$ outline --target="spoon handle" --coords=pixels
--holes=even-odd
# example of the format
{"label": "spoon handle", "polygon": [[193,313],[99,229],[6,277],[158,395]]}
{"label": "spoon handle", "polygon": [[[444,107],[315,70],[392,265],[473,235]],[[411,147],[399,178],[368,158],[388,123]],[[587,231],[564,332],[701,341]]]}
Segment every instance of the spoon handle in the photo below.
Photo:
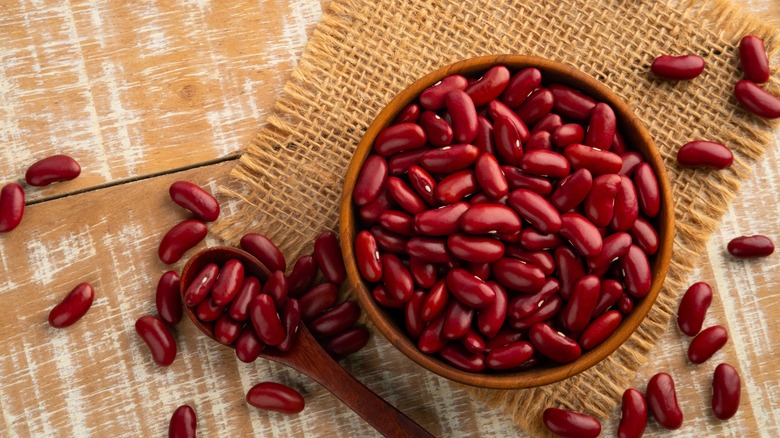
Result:
{"label": "spoon handle", "polygon": [[282,362],[305,374],[326,388],[346,405],[370,424],[383,435],[389,437],[434,437],[418,424],[366,387],[336,362],[317,342],[305,326],[301,324],[299,331],[294,353],[272,359]]}

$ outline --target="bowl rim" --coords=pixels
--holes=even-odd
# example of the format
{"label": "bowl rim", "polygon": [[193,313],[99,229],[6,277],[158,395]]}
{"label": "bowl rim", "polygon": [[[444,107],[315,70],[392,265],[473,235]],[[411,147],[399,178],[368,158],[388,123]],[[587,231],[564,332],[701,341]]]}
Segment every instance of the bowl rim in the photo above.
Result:
{"label": "bowl rim", "polygon": [[[340,207],[340,241],[350,284],[355,291],[362,308],[385,338],[395,347],[420,366],[445,378],[472,386],[499,389],[516,389],[540,386],[560,381],[587,370],[609,356],[634,334],[651,309],[662,287],[670,262],[674,236],[674,215],[670,184],[661,155],[647,129],[628,104],[607,86],[591,76],[567,64],[540,57],[525,55],[502,54],[483,56],[461,60],[432,71],[405,88],[386,104],[369,126],[357,146],[349,165],[341,194]],[[655,220],[658,226],[659,251],[650,258],[652,279],[651,290],[635,307],[609,338],[571,363],[536,369],[492,374],[488,373],[473,373],[453,367],[435,356],[422,353],[404,332],[400,329],[374,300],[357,269],[353,245],[356,232],[355,207],[352,201],[352,194],[360,169],[371,151],[374,140],[380,131],[391,124],[396,115],[419,95],[424,89],[453,74],[472,75],[496,65],[504,65],[514,72],[527,67],[535,67],[541,71],[546,82],[560,83],[581,91],[600,102],[608,102],[615,111],[621,132],[627,143],[637,144],[630,150],[640,152],[653,169],[658,180],[661,197],[661,208]]]}

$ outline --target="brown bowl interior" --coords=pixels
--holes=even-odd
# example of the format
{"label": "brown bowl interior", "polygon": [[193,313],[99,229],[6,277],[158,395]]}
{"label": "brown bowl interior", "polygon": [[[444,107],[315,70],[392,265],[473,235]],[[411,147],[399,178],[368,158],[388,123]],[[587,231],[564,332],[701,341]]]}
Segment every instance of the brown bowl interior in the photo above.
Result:
{"label": "brown bowl interior", "polygon": [[[369,127],[355,151],[346,176],[341,198],[340,221],[341,244],[350,281],[363,308],[379,330],[393,345],[418,364],[435,373],[455,381],[479,387],[504,389],[534,387],[560,381],[586,370],[609,355],[631,336],[650,310],[661,288],[670,260],[674,230],[674,219],[670,185],[660,154],[647,130],[626,103],[596,79],[570,66],[543,58],[519,55],[493,55],[469,59],[441,68],[423,77],[398,94],[379,114]],[[542,72],[545,83],[555,82],[568,85],[612,106],[616,114],[619,130],[632,150],[639,151],[653,168],[658,178],[661,192],[661,210],[654,223],[659,232],[660,250],[650,259],[653,281],[651,290],[647,296],[637,302],[634,311],[625,318],[610,338],[572,363],[513,372],[494,372],[472,373],[458,369],[437,358],[421,353],[400,326],[376,303],[358,271],[354,253],[354,237],[358,231],[352,194],[361,167],[371,151],[374,140],[380,131],[391,124],[396,115],[416,98],[423,90],[450,75],[477,76],[492,66],[504,65],[514,72],[526,67],[536,67]]]}

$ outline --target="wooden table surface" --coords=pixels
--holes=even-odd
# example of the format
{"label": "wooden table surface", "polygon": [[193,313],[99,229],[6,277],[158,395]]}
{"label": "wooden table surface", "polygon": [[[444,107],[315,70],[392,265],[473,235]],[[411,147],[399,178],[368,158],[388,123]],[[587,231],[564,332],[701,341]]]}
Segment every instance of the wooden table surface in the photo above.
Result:
{"label": "wooden table surface", "polygon": [[[4,182],[20,181],[31,162],[58,152],[76,157],[84,170],[77,180],[40,189],[25,186],[28,203],[23,223],[14,231],[0,236],[0,295],[4,304],[0,322],[0,436],[164,436],[172,410],[187,402],[197,409],[201,436],[374,436],[374,430],[306,377],[262,361],[248,366],[236,360],[232,352],[205,339],[187,322],[176,327],[179,355],[170,368],[156,367],[132,328],[137,317],[154,311],[154,290],[160,274],[170,268],[159,261],[155,250],[163,233],[187,215],[168,200],[167,188],[175,180],[190,180],[217,192],[241,151],[261,127],[328,2],[305,0],[127,2],[11,0],[0,3],[0,174]],[[717,356],[701,366],[690,366],[684,356],[689,341],[671,326],[634,382],[640,389],[655,372],[668,371],[674,376],[686,420],[678,436],[780,436],[780,358],[774,346],[780,344],[780,254],[758,261],[735,261],[723,251],[733,236],[761,233],[780,241],[780,129],[766,155],[754,166],[754,176],[743,184],[690,281],[709,281],[717,293],[704,326],[726,325],[731,340]],[[344,362],[346,367],[367,385],[438,436],[525,436],[507,417],[470,398],[463,387],[422,371],[375,333],[367,348]],[[253,384],[270,379],[297,387],[308,400],[305,412],[292,416],[257,411],[244,403],[244,394]],[[709,408],[711,370],[723,361],[736,365],[744,381],[739,414],[725,423],[714,418]],[[86,280],[96,288],[96,301],[84,319],[69,329],[55,331],[45,322],[49,311],[72,287]],[[780,0],[740,0],[741,4],[780,27]],[[605,423],[605,436],[614,435],[615,421]],[[225,218],[236,206],[222,199]],[[652,421],[647,435],[661,433]],[[198,247],[220,243],[213,236]]]}

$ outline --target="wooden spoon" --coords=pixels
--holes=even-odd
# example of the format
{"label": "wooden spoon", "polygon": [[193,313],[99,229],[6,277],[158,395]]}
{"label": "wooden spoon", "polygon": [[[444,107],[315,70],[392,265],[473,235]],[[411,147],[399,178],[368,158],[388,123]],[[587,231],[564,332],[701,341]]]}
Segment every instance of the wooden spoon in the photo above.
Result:
{"label": "wooden spoon", "polygon": [[[288,366],[308,376],[323,386],[359,415],[384,436],[393,437],[433,437],[425,429],[370,390],[338,364],[320,345],[302,322],[297,333],[297,339],[291,349],[286,352],[281,352],[271,347],[265,348],[259,356]],[[230,259],[237,259],[244,265],[246,274],[255,276],[263,283],[272,275],[263,264],[245,251],[230,247],[212,247],[199,252],[189,260],[183,269],[181,277],[181,289],[182,299],[187,287],[200,270],[211,262],[220,266]],[[204,333],[216,341],[212,326],[202,324],[194,315],[193,309],[185,306],[185,311],[190,320]]]}

